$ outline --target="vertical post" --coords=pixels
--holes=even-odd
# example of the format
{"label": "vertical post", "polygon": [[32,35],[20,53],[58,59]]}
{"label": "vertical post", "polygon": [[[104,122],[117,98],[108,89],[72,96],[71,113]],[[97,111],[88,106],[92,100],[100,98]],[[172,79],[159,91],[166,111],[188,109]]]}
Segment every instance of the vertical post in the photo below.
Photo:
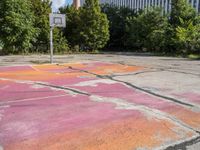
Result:
{"label": "vertical post", "polygon": [[77,10],[80,6],[80,0],[73,0],[73,4]]}
{"label": "vertical post", "polygon": [[196,0],[196,10],[198,14],[199,12],[199,0]]}
{"label": "vertical post", "polygon": [[53,27],[51,27],[50,30],[50,62],[52,65],[53,61]]}

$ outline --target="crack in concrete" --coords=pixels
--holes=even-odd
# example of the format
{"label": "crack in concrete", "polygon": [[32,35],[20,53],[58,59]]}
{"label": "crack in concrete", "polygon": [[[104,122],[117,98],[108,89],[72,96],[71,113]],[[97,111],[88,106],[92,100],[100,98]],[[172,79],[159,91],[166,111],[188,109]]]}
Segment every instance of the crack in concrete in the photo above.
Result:
{"label": "crack in concrete", "polygon": [[[150,69],[157,69],[161,71],[166,71],[179,73],[191,75],[195,76],[200,77],[200,74],[190,73],[182,71],[175,71],[171,69],[175,69],[179,70],[179,68],[177,67],[170,67],[160,66],[158,67],[153,68],[151,67],[145,67],[143,68]],[[135,65],[127,64],[118,62],[118,64],[132,66],[137,66]],[[149,73],[147,72],[142,72],[145,73]],[[195,71],[197,70],[193,70],[191,71]]]}
{"label": "crack in concrete", "polygon": [[[196,106],[195,105],[188,102],[184,102],[180,100],[170,97],[162,95],[159,94],[145,89],[139,87],[128,82],[119,80],[118,79],[114,79],[112,76],[106,75],[101,75],[93,73],[88,71],[75,68],[74,68],[70,66],[67,68],[74,70],[80,70],[78,71],[86,73],[92,75],[93,75],[99,78],[104,79],[108,79],[118,82],[122,83],[130,87],[141,91],[147,93],[156,97],[157,97],[173,102],[183,106],[196,108]],[[199,107],[198,109],[200,109]]]}
{"label": "crack in concrete", "polygon": [[144,92],[157,97],[170,101],[177,103],[180,105],[183,105],[188,107],[192,107],[196,108],[196,106],[190,103],[187,103],[177,99],[170,97],[158,94],[158,93],[153,92],[149,90],[144,89],[130,83],[123,81],[115,79],[112,80],[123,83],[129,86],[130,87],[131,87]]}
{"label": "crack in concrete", "polygon": [[163,70],[158,69],[160,70],[150,71],[145,71],[133,73],[127,74],[122,74],[112,75],[109,77],[113,77],[111,78],[116,77],[126,76],[133,75],[133,76],[142,74],[147,73],[158,72],[165,71]]}
{"label": "crack in concrete", "polygon": [[166,119],[171,121],[175,123],[184,128],[186,128],[197,133],[200,133],[197,129],[194,129],[189,126],[181,121],[170,115],[155,109],[150,108],[143,105],[137,105],[133,103],[130,103],[125,100],[116,98],[112,98],[102,97],[97,95],[93,95],[89,93],[74,89],[66,87],[52,85],[48,84],[40,83],[36,82],[35,84],[40,85],[57,89],[66,90],[79,94],[88,96],[92,98],[94,102],[95,101],[100,102],[105,102],[112,103],[116,104],[118,109],[131,109],[138,110],[145,113],[146,114],[150,114],[155,117],[159,119]]}
{"label": "crack in concrete", "polygon": [[194,145],[195,144],[200,143],[200,136],[199,136],[197,137],[196,137],[187,141],[185,141],[181,143],[171,146],[169,146],[166,148],[164,149],[167,150],[187,150],[187,147],[190,146]]}
{"label": "crack in concrete", "polygon": [[36,85],[48,87],[55,89],[64,90],[66,90],[79,94],[90,96],[90,94],[83,92],[82,91],[71,88],[59,86],[53,85],[43,82],[36,82],[28,80],[18,80],[14,79],[0,78],[0,80],[10,81],[18,83],[23,83],[27,84]]}
{"label": "crack in concrete", "polygon": [[158,70],[153,69],[156,71],[146,71],[134,73],[129,74],[125,74],[111,75],[111,77],[117,77],[131,75],[138,75],[147,73],[162,72],[162,71],[171,72],[179,73],[187,75],[192,75],[198,77],[200,77],[200,74],[189,73],[180,71],[175,71],[171,69],[172,70],[168,69],[156,69]]}
{"label": "crack in concrete", "polygon": [[[186,106],[188,107],[192,107],[196,108],[197,107],[192,104],[188,103],[187,103],[177,99],[161,95],[139,87],[127,82],[115,79],[114,80],[112,76],[105,75],[107,76],[104,75],[104,76],[97,74],[84,70],[74,68],[70,66],[70,67],[67,68],[74,70],[79,70],[79,71],[93,75],[94,75],[99,78],[105,79],[109,79],[117,82],[123,83],[128,86],[133,88],[144,92],[149,94],[166,100],[171,101],[180,105]],[[170,118],[170,120],[174,121],[172,122],[178,123],[178,124],[187,128],[194,131],[198,134],[200,134],[200,130],[199,132],[198,130],[191,127],[179,120],[173,117],[169,116],[166,118]],[[193,139],[188,142],[184,141],[178,145],[173,146],[169,146],[169,147],[165,149],[168,150],[174,150],[174,148],[183,147],[185,145],[193,143],[193,141],[197,141],[195,140],[200,138],[198,137],[194,139]],[[165,71],[165,69],[162,69],[162,71]]]}
{"label": "crack in concrete", "polygon": [[[92,101],[107,102],[116,104],[118,109],[133,109],[138,110],[145,113],[146,114],[150,114],[155,117],[159,119],[166,119],[171,121],[178,125],[184,127],[182,128],[186,128],[189,130],[193,131],[197,133],[200,133],[200,131],[197,130],[192,128],[186,124],[174,117],[170,115],[155,109],[150,108],[143,105],[137,105],[133,103],[130,103],[125,100],[122,99],[112,98],[102,97],[97,95],[93,95],[89,93],[81,91],[76,89],[65,87],[53,85],[45,83],[37,82],[27,81],[27,84],[31,84],[38,85],[46,87],[50,87],[54,89],[65,90],[73,92],[79,94],[91,97],[96,97],[97,100],[94,100]],[[6,79],[8,80],[21,83],[21,81],[17,80]],[[23,81],[23,83],[26,83],[26,81]],[[6,80],[5,78],[4,80]],[[103,98],[103,100],[101,99]]]}
{"label": "crack in concrete", "polygon": [[49,87],[56,89],[66,90],[79,94],[89,96],[90,96],[92,95],[85,92],[82,92],[82,91],[71,88],[59,86],[49,84],[37,82],[33,83],[39,85]]}
{"label": "crack in concrete", "polygon": [[164,71],[172,72],[179,73],[187,75],[192,75],[198,77],[200,77],[200,74],[190,73],[181,71],[177,71],[168,69],[164,69]]}
{"label": "crack in concrete", "polygon": [[[195,73],[191,73],[183,71],[181,71],[182,70],[184,70],[189,71],[185,69],[182,69],[182,67],[180,71],[180,69],[181,68],[175,67],[168,67],[162,66],[158,66],[154,68],[151,67],[150,69],[161,69],[165,71],[174,72],[180,73],[184,74],[191,75],[195,76],[200,77],[200,74]],[[192,71],[197,71],[195,70],[189,70]],[[175,69],[179,71],[177,71],[173,70]]]}
{"label": "crack in concrete", "polygon": [[[174,117],[166,113],[162,112],[162,111],[147,107],[147,106],[135,104],[131,102],[127,102],[126,100],[117,98],[111,98],[94,95],[91,95],[90,97],[92,101],[98,102],[111,103],[116,105],[116,109],[136,110],[142,112],[148,116],[152,116],[158,119],[167,120],[172,122],[177,125],[183,127],[181,128],[187,129],[194,132],[198,133],[200,132],[196,129],[191,128],[191,127]],[[175,132],[174,129],[173,132]],[[171,128],[170,130],[172,130]]]}
{"label": "crack in concrete", "polygon": [[153,116],[158,119],[165,119],[169,120],[174,123],[182,127],[195,132],[197,133],[200,132],[192,128],[186,124],[172,116],[168,114],[162,112],[158,110],[147,107],[143,105],[135,105],[137,104],[127,102],[126,100],[114,98],[100,97],[102,96],[93,95],[89,93],[83,92],[79,90],[74,89],[66,87],[59,86],[48,84],[36,82],[33,84],[35,84],[39,85],[53,88],[57,89],[66,90],[79,94],[88,96],[92,98],[94,100],[92,101],[103,102],[113,103],[117,105],[117,109],[129,109],[138,110],[146,114]]}
{"label": "crack in concrete", "polygon": [[[200,134],[200,131],[197,130],[191,127],[179,120],[172,116],[157,110],[152,109],[142,105],[136,105],[133,103],[127,103],[129,102],[123,101],[126,102],[126,103],[121,106],[117,108],[122,108],[126,106],[122,106],[128,104],[129,109],[137,109],[141,111],[146,112],[149,114],[154,114],[152,115],[157,117],[155,118],[159,118],[158,116],[164,117],[164,118],[169,120],[183,127],[193,131],[197,133],[198,134]],[[108,79],[125,84],[126,85],[133,88],[144,92],[152,95],[158,97],[162,98],[166,100],[172,101],[181,105],[183,105],[189,107],[195,107],[194,105],[189,103],[183,102],[179,100],[169,97],[158,94],[144,89],[136,86],[130,83],[123,81],[115,79],[112,78],[114,77],[107,75],[101,75],[90,72],[85,70],[78,69],[71,67],[67,67],[70,69],[74,70],[78,70],[81,72],[87,73],[95,76],[102,79]],[[171,145],[166,148],[166,150],[181,149],[179,148],[186,150],[186,146],[189,146],[194,144],[200,142],[200,136],[197,137],[188,141],[185,141],[185,139],[182,143],[175,145],[171,146]],[[79,94],[89,96],[95,96],[88,93],[84,92],[74,89],[71,88],[58,86],[44,83],[36,82],[31,82],[31,84],[38,84],[36,85],[46,86],[57,89],[66,90]],[[26,83],[30,84],[30,80]],[[140,73],[145,73],[146,72],[142,72]],[[106,102],[110,102],[112,101],[108,101]],[[139,73],[135,73],[138,74],[140,74]],[[167,69],[166,71],[168,71]],[[162,70],[163,72],[163,69]],[[113,101],[112,102],[113,104]]]}

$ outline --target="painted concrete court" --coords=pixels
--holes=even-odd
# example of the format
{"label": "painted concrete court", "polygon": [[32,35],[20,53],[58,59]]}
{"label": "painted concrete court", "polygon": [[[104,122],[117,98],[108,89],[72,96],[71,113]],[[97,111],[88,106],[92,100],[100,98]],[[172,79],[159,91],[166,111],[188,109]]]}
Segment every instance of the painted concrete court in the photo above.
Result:
{"label": "painted concrete court", "polygon": [[[68,63],[51,64],[36,64],[18,65],[14,63],[0,67],[0,149],[7,150],[126,150],[173,149],[199,149],[200,133],[200,72],[198,69],[200,63],[187,60],[181,60],[175,59],[176,63],[172,63],[175,60],[169,60],[165,66],[156,59],[148,57],[146,59],[152,59],[149,63],[143,61],[142,57],[138,57],[134,60],[130,59],[131,56],[109,56],[107,60],[105,56],[92,56],[98,59],[90,61],[87,57],[70,61],[68,58]],[[190,63],[196,68],[188,67]],[[181,71],[179,66],[184,64]],[[169,66],[173,64],[174,68]]]}

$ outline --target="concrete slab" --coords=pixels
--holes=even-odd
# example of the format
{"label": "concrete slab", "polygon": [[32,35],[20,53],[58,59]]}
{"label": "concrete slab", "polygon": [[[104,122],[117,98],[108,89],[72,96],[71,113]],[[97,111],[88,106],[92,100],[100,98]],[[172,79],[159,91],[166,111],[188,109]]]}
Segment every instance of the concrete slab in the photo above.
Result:
{"label": "concrete slab", "polygon": [[[71,63],[64,63],[51,65],[47,64],[41,65],[5,66],[0,68],[0,149],[13,150],[17,149],[24,150],[40,150],[46,149],[51,150],[77,150],[96,149],[122,150],[145,149],[190,149],[194,150],[199,148],[200,130],[200,101],[199,97],[200,93],[200,83],[198,67],[200,63],[195,61],[182,60],[178,59],[154,57],[146,57],[119,55],[87,55],[83,56],[75,55],[71,59]],[[19,57],[10,56],[5,58],[0,58],[0,61],[11,58],[18,62]],[[56,59],[62,62],[65,57],[56,56]],[[31,63],[30,58],[26,57],[24,60]],[[192,64],[194,68],[188,67]],[[47,56],[40,56],[47,59]]]}

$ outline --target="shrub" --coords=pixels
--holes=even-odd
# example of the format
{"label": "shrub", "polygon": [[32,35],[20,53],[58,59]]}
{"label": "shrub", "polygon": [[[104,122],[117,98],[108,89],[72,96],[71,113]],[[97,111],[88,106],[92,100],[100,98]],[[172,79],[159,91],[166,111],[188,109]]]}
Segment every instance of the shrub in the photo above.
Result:
{"label": "shrub", "polygon": [[49,0],[30,0],[31,4],[31,9],[34,14],[35,18],[34,23],[34,27],[37,28],[38,36],[36,37],[36,41],[33,42],[34,47],[34,51],[45,52],[47,52],[49,47],[49,38],[50,34],[49,19],[49,13],[51,13],[51,1]]}
{"label": "shrub", "polygon": [[55,27],[53,31],[54,33],[54,38],[53,36],[54,42],[54,52],[57,53],[64,53],[69,52],[69,48],[70,49],[66,38],[64,37],[62,31],[60,29],[56,28]]}
{"label": "shrub", "polygon": [[99,5],[99,1],[97,0],[86,0],[85,3],[81,9],[80,7],[80,16],[81,20],[80,27],[80,45],[82,49],[92,50],[96,50],[104,47],[109,39],[109,22],[106,15],[105,14],[101,12],[101,9]]}
{"label": "shrub", "polygon": [[168,26],[167,19],[167,17],[162,15],[162,11],[158,8],[152,8],[147,11],[146,10],[142,12],[142,13],[135,17],[130,17],[126,20],[128,21],[126,29],[127,36],[125,42],[126,46],[131,47],[135,49],[145,49],[149,51],[153,51],[157,50],[158,51],[162,50],[165,44],[165,38],[166,30]]}
{"label": "shrub", "polygon": [[189,4],[187,0],[172,0],[171,6],[172,5],[170,16],[170,22],[173,27],[176,27],[180,25],[181,23],[179,18],[181,18],[185,21],[188,21],[195,18],[196,16],[195,8],[194,10],[193,7]]}
{"label": "shrub", "polygon": [[70,44],[70,46],[75,47],[79,47],[80,43],[80,29],[81,21],[80,14],[80,10],[77,10],[75,7],[71,6],[65,6],[67,7],[62,7],[59,9],[61,13],[66,14],[66,28],[64,28],[63,33],[64,36]]}
{"label": "shrub", "polygon": [[197,14],[194,8],[189,4],[187,0],[172,0],[172,10],[170,16],[169,22],[170,22],[171,29],[168,33],[168,42],[166,46],[172,52],[181,54],[188,53],[192,51],[194,52],[195,50],[198,46],[198,38],[199,34],[198,33],[194,33],[198,31],[198,19]]}
{"label": "shrub", "polygon": [[195,53],[199,53],[200,51],[200,24],[197,24],[195,25],[193,20],[184,21],[181,17],[180,20],[180,27],[179,25],[176,29],[176,33],[178,40],[178,41],[180,45],[180,52],[185,54]]}
{"label": "shrub", "polygon": [[7,51],[9,50],[14,53],[24,52],[28,50],[32,47],[32,42],[36,40],[37,31],[35,27],[34,26],[34,19],[35,19],[30,7],[31,3],[27,0],[1,0],[0,3],[0,39],[3,43],[4,45],[3,49]]}
{"label": "shrub", "polygon": [[113,5],[105,4],[103,5],[101,5],[102,10],[107,16],[109,21],[109,25],[110,39],[107,46],[109,48],[114,48],[118,47],[124,48],[124,42],[123,42],[126,36],[126,31],[127,17],[132,17],[137,15],[137,13],[133,10],[129,8],[125,7],[118,7]]}

